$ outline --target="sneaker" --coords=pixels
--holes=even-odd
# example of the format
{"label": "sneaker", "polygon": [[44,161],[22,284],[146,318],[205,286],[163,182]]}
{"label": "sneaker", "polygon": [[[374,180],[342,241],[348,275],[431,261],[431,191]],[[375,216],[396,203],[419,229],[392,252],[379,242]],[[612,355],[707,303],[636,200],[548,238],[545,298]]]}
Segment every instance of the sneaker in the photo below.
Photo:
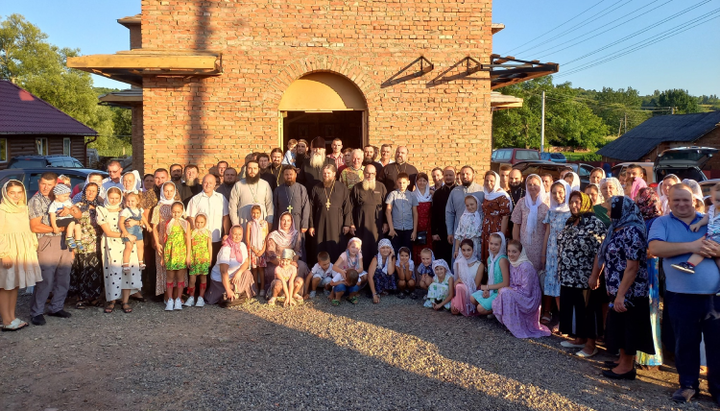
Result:
{"label": "sneaker", "polygon": [[311,299],[315,298],[316,294],[316,290],[315,292],[314,290],[310,292],[309,295],[310,299]]}
{"label": "sneaker", "polygon": [[672,400],[678,403],[683,403],[690,402],[692,398],[694,398],[697,394],[697,390],[690,388],[682,388],[682,387],[676,391],[672,396]]}
{"label": "sneaker", "polygon": [[186,301],[184,305],[187,307],[192,307],[195,303],[194,297],[192,296],[190,296]]}
{"label": "sneaker", "polygon": [[693,274],[695,273],[695,269],[694,271],[695,266],[688,262],[683,262],[676,264],[672,264],[671,267],[686,273]]}
{"label": "sneaker", "polygon": [[165,311],[173,311],[174,309],[174,300],[170,299],[168,299],[166,303]]}
{"label": "sneaker", "polygon": [[76,247],[79,252],[81,252],[81,253],[85,251],[85,247],[81,244],[80,243],[76,243]]}
{"label": "sneaker", "polygon": [[203,297],[198,297],[197,303],[194,305],[197,307],[203,307],[205,306],[205,302]]}
{"label": "sneaker", "polygon": [[182,310],[182,302],[180,298],[179,297],[174,300],[174,310]]}

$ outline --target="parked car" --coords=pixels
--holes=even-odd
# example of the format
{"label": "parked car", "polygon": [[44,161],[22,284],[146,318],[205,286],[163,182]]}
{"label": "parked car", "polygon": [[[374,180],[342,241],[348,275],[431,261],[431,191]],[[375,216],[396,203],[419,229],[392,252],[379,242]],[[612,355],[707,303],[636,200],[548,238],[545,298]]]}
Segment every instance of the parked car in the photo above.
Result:
{"label": "parked car", "polygon": [[716,184],[720,183],[720,179],[710,179],[700,182],[699,181],[700,188],[701,187],[704,198],[706,198],[711,195],[711,190]]}
{"label": "parked car", "polygon": [[491,156],[491,169],[497,172],[502,164],[506,164],[513,165],[522,161],[537,161],[541,160],[539,151],[532,149],[508,148],[494,150]]}
{"label": "parked car", "polygon": [[621,180],[623,180],[627,166],[634,164],[641,166],[645,172],[645,180],[648,185],[654,187],[658,184],[654,170],[654,163],[650,162],[624,162],[614,165],[611,169],[611,176],[618,178]]}
{"label": "parked car", "polygon": [[659,154],[654,163],[654,170],[657,181],[661,181],[666,175],[675,174],[682,180],[688,178],[701,182],[707,180],[706,176],[702,171],[703,167],[719,149],[708,147],[691,146],[668,149]]}
{"label": "parked car", "polygon": [[78,168],[84,168],[84,165],[78,160],[70,156],[58,155],[33,155],[29,156],[18,156],[10,158],[7,169],[15,168],[26,169],[37,169],[47,167]]}
{"label": "parked car", "polygon": [[541,152],[541,160],[550,161],[560,163],[567,163],[567,159],[564,154],[556,152],[554,153],[543,152],[542,154]]}
{"label": "parked car", "polygon": [[72,188],[79,184],[83,184],[87,180],[87,175],[93,172],[99,173],[106,177],[109,175],[105,172],[89,169],[63,168],[34,168],[32,169],[8,169],[0,171],[0,186],[4,185],[9,179],[16,179],[22,182],[25,186],[28,199],[34,195],[38,190],[38,182],[42,173],[50,171],[70,177]]}
{"label": "parked car", "polygon": [[581,189],[584,189],[589,183],[590,172],[595,168],[589,164],[579,163],[571,163],[561,164],[549,161],[536,161],[532,162],[521,162],[514,165],[513,168],[520,170],[524,178],[532,174],[536,174],[540,176],[544,174],[551,174],[554,180],[559,179],[560,173],[563,168],[568,167],[578,174],[581,182]]}

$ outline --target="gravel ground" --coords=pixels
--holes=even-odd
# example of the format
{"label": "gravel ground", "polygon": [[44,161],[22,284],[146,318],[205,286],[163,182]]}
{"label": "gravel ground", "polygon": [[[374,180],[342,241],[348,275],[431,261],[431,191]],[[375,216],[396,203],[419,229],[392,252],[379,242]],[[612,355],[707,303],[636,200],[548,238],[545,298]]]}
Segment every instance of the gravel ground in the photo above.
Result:
{"label": "gravel ground", "polygon": [[[459,317],[422,308],[418,301],[385,297],[378,306],[364,297],[356,307],[346,302],[334,308],[320,295],[314,301],[290,309],[253,302],[228,310],[215,307],[191,308],[165,313],[161,303],[133,303],[134,312],[105,314],[98,308],[79,310],[67,308],[74,316],[68,320],[45,316],[48,322],[44,327],[33,326],[15,333],[0,333],[2,376],[0,380],[0,408],[4,410],[211,410],[240,409],[377,410],[526,410],[705,410],[713,409],[704,379],[701,400],[680,407],[669,400],[678,378],[669,367],[659,371],[640,371],[637,381],[613,382],[600,376],[602,361],[614,358],[603,354],[586,361],[560,347],[558,336],[532,340],[517,340],[494,320]],[[29,296],[20,296],[19,317],[28,319]]]}

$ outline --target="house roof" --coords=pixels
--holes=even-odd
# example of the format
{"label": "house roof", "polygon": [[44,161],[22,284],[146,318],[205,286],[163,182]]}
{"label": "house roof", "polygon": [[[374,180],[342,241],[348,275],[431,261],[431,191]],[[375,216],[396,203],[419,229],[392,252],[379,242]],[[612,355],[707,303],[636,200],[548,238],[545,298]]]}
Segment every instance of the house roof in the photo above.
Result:
{"label": "house roof", "polygon": [[96,136],[98,133],[55,107],[21,88],[6,80],[0,80],[0,135],[17,135],[21,134],[34,135],[67,135]]}
{"label": "house roof", "polygon": [[720,125],[720,111],[712,111],[714,112],[680,115],[668,115],[652,117],[603,147],[597,153],[605,157],[626,161],[635,161],[640,159],[660,144],[664,142],[694,142]]}

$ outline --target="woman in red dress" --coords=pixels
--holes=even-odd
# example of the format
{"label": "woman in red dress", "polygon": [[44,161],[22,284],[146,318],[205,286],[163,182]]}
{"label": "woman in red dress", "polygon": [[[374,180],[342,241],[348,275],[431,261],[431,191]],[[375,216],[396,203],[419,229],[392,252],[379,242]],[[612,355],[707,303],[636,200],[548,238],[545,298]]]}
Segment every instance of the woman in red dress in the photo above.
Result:
{"label": "woman in red dress", "polygon": [[432,196],[429,185],[429,179],[427,173],[417,173],[416,186],[414,192],[418,201],[417,211],[418,215],[418,223],[417,232],[419,233],[423,232],[427,233],[426,239],[424,243],[417,241],[413,244],[412,257],[415,262],[420,262],[420,251],[425,248],[429,248],[432,249],[432,241],[427,241],[431,239],[430,226],[431,228],[430,221],[432,200]]}
{"label": "woman in red dress", "polygon": [[486,261],[488,257],[488,248],[487,246],[490,234],[496,232],[501,232],[507,236],[507,231],[508,223],[511,212],[511,203],[509,195],[500,186],[500,179],[498,174],[493,171],[489,171],[485,173],[483,189],[484,193],[484,200],[482,204],[483,219],[481,239],[482,239],[482,261]]}

